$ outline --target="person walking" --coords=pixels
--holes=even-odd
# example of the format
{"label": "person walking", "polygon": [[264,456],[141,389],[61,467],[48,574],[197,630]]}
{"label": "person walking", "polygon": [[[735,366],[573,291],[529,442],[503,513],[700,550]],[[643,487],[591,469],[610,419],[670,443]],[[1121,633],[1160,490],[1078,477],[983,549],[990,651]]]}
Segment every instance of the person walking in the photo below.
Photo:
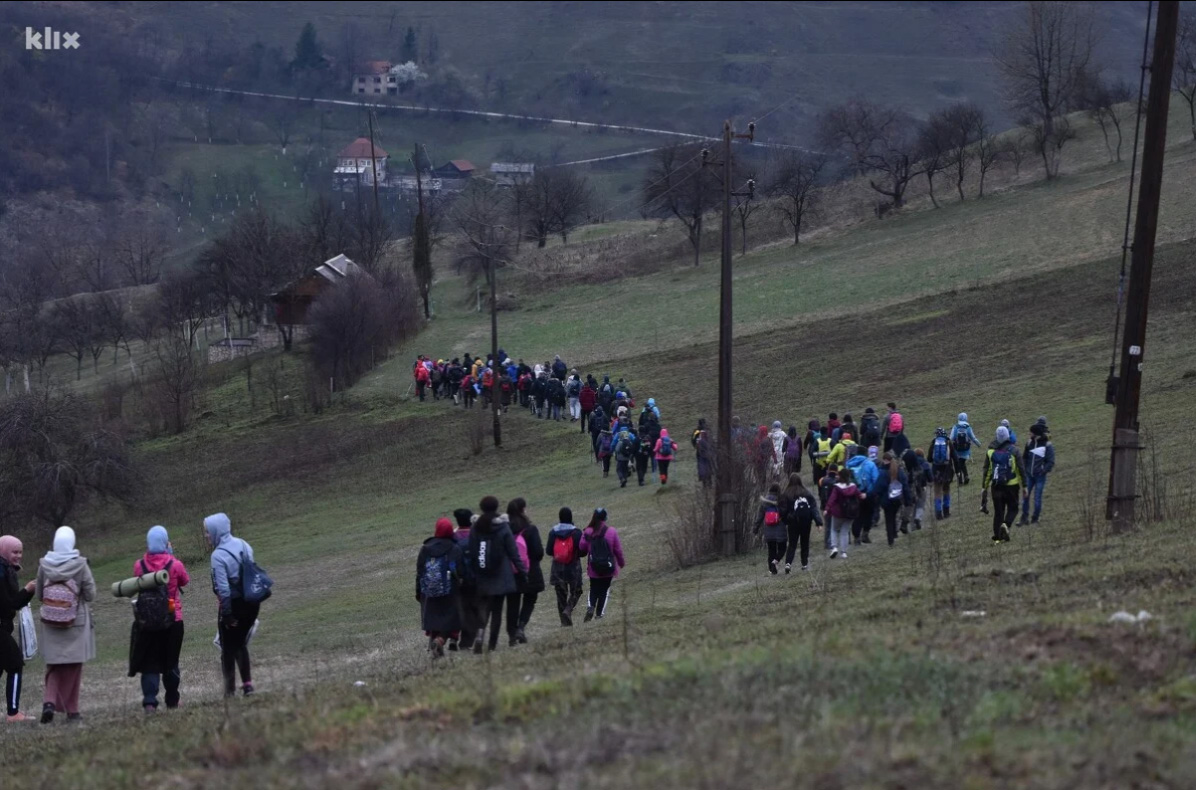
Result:
{"label": "person walking", "polygon": [[602,465],[603,478],[609,477],[612,456],[614,451],[614,445],[613,434],[608,428],[604,428],[597,433],[596,446],[596,451],[597,457]]}
{"label": "person walking", "polygon": [[801,472],[803,448],[795,426],[790,426],[788,430],[786,440],[784,444],[784,459],[783,478],[788,479],[790,475]]}
{"label": "person walking", "polygon": [[815,522],[822,528],[823,522],[819,512],[818,503],[813,494],[804,487],[799,472],[789,474],[787,487],[781,493],[778,499],[778,507],[783,517],[787,532],[786,539],[785,574],[791,573],[795,557],[800,545],[800,559],[802,571],[808,570],[811,529]]}
{"label": "person walking", "polygon": [[95,600],[96,585],[87,560],[77,549],[75,532],[64,525],[55,532],[52,550],[41,559],[36,580],[36,595],[41,604],[42,636],[40,647],[46,666],[44,702],[41,722],[48,725],[57,713],[65,713],[69,722],[81,719],[79,700],[83,665],[96,657],[94,623],[89,604]]}
{"label": "person walking", "polygon": [[670,438],[668,430],[662,427],[659,438],[654,446],[655,458],[659,472],[661,485],[667,484],[670,465],[677,449],[677,444]]}
{"label": "person walking", "polygon": [[654,454],[654,442],[641,431],[635,438],[633,445],[633,458],[639,486],[644,486],[647,473]]}
{"label": "person walking", "polygon": [[[882,472],[881,479],[887,482],[885,498],[881,505],[885,519],[887,540],[890,546],[894,546],[898,530],[898,516],[904,507],[912,505],[914,499],[912,487],[909,477],[903,465],[897,461],[891,452],[886,452],[882,458],[881,468]],[[901,531],[908,534],[908,524],[904,522],[901,526]]]}
{"label": "person walking", "polygon": [[421,608],[421,626],[429,640],[427,648],[434,659],[444,657],[446,644],[451,640],[457,640],[462,629],[462,611],[460,591],[465,554],[454,539],[453,521],[442,517],[437,520],[433,536],[425,540],[417,556],[415,577],[416,599]]}
{"label": "person walking", "polygon": [[[818,484],[819,508],[821,512],[826,513],[830,495],[838,480],[839,467],[832,464],[825,471]],[[826,521],[824,532],[824,549],[829,552],[832,547],[832,535],[829,521]]]}
{"label": "person walking", "polygon": [[616,461],[616,471],[621,487],[625,487],[630,477],[632,465],[635,461],[638,439],[629,422],[621,422],[613,439],[614,445],[614,454]]}
{"label": "person walking", "polygon": [[[767,473],[774,479],[779,479],[785,472],[785,467],[789,437],[783,428],[780,420],[772,422],[772,428],[768,433],[768,437],[772,444],[773,451],[771,465]],[[797,453],[800,458],[800,446]]]}
{"label": "person walking", "polygon": [[966,485],[970,483],[968,464],[972,447],[982,447],[968,421],[968,413],[959,413],[956,424],[951,428],[949,438],[951,444],[955,477],[959,485]]}
{"label": "person walking", "polygon": [[575,369],[572,373],[565,386],[566,393],[568,400],[568,407],[569,417],[571,422],[578,422],[581,418],[581,399],[582,383]]}
{"label": "person walking", "polygon": [[695,441],[695,452],[696,468],[699,481],[703,488],[709,488],[713,481],[714,457],[714,447],[707,430],[703,429],[698,434]]}
{"label": "person walking", "polygon": [[556,591],[559,615],[562,627],[569,627],[573,626],[572,613],[583,593],[583,585],[581,559],[583,554],[581,550],[582,530],[574,525],[572,511],[567,507],[562,507],[558,513],[559,522],[549,532],[546,549],[546,554],[552,558],[549,581]]}
{"label": "person walking", "polygon": [[485,625],[489,612],[479,612],[479,601],[476,589],[475,577],[469,554],[469,540],[473,524],[478,517],[468,508],[458,508],[452,512],[457,527],[454,533],[454,541],[462,552],[461,576],[458,593],[461,607],[461,626],[459,640],[449,639],[448,650],[455,653],[462,645],[466,649],[472,648],[478,633]]}
{"label": "person walking", "polygon": [[168,621],[165,625],[135,618],[131,639],[129,677],[140,673],[143,710],[148,714],[157,712],[159,704],[158,697],[160,688],[165,685],[165,702],[167,709],[177,709],[180,702],[181,673],[179,666],[184,636],[182,589],[190,584],[190,577],[183,561],[175,557],[167,530],[159,525],[148,530],[146,541],[147,549],[143,557],[134,563],[133,573],[136,577],[165,570],[168,580],[166,586],[153,591],[142,591],[141,596],[150,595],[150,601],[138,601],[136,607],[142,611],[163,602]]}
{"label": "person walking", "polygon": [[894,402],[888,402],[887,411],[883,421],[883,451],[894,453],[894,457],[900,459],[908,445],[908,441],[898,442],[898,436],[904,438],[904,419]]}
{"label": "person walking", "polygon": [[212,552],[210,560],[213,591],[219,602],[218,631],[221,653],[221,665],[225,697],[230,698],[236,695],[236,674],[240,672],[242,694],[247,697],[255,693],[252,677],[251,657],[248,645],[260,611],[260,603],[245,600],[243,571],[247,564],[255,562],[254,550],[249,543],[232,535],[230,518],[224,513],[217,513],[204,518],[204,526]]}
{"label": "person walking", "polygon": [[830,559],[847,559],[847,550],[851,540],[853,524],[860,514],[860,503],[865,496],[856,485],[850,469],[844,468],[839,470],[837,481],[831,488],[827,503],[825,515],[830,526],[831,542]]}
{"label": "person walking", "polygon": [[[956,441],[949,438],[947,430],[939,426],[930,445],[930,459],[936,520],[942,520],[950,517],[951,497],[951,485],[961,470],[956,454]],[[966,472],[966,461],[964,467]]]}
{"label": "person walking", "polygon": [[477,634],[473,647],[475,653],[481,654],[487,646],[486,625],[489,620],[488,648],[492,652],[497,649],[504,603],[507,596],[518,591],[517,577],[527,575],[527,566],[522,559],[506,515],[499,515],[499,502],[496,497],[488,496],[480,501],[481,514],[470,531],[468,561],[474,575],[479,612],[482,616],[482,625]]}
{"label": "person walking", "polygon": [[1001,426],[996,430],[994,445],[987,450],[983,478],[984,487],[990,491],[993,508],[993,543],[1009,542],[1017,510],[1021,483],[1027,479],[1021,456],[1012,442],[1008,428]]}
{"label": "person walking", "polygon": [[597,405],[597,392],[592,383],[592,380],[587,380],[579,394],[580,419],[581,423],[580,429],[583,434],[587,432],[590,428],[590,418],[594,411]]}
{"label": "person walking", "polygon": [[584,621],[589,622],[595,617],[600,619],[604,617],[611,586],[625,564],[623,551],[617,531],[606,523],[607,511],[600,507],[593,512],[590,522],[583,531],[580,547],[581,553],[588,557],[587,574],[590,583],[589,594],[589,602]]}
{"label": "person walking", "polygon": [[[880,497],[878,487],[880,479],[880,470],[871,455],[856,455],[847,462],[846,469],[851,472],[853,480],[862,496],[859,503],[859,512],[852,529],[855,545],[871,543],[870,537],[874,516],[879,515]],[[870,453],[875,448],[869,448]]]}
{"label": "person walking", "polygon": [[546,554],[539,530],[529,519],[526,512],[526,501],[522,498],[515,498],[508,503],[507,513],[510,528],[526,572],[522,577],[516,576],[516,593],[507,596],[507,630],[511,647],[528,642],[525,631],[532,615],[540,593],[546,589],[541,563]]}
{"label": "person walking", "polygon": [[1042,498],[1048,475],[1053,471],[1055,464],[1055,448],[1051,440],[1045,416],[1040,416],[1030,430],[1030,438],[1027,443],[1023,455],[1023,465],[1027,474],[1020,524],[1026,526],[1030,510],[1030,499],[1032,494],[1034,508],[1030,523],[1038,524],[1042,509]]}
{"label": "person walking", "polygon": [[23,544],[13,535],[0,536],[0,671],[6,676],[5,695],[6,721],[10,723],[26,722],[30,719],[19,710],[24,674],[24,656],[22,650],[13,634],[19,626],[16,622],[20,611],[30,604],[36,590],[36,581],[31,580],[22,587],[19,583],[18,576],[23,560]]}
{"label": "person walking", "polygon": [[767,493],[761,497],[753,533],[759,536],[763,529],[763,538],[767,546],[768,556],[768,571],[770,575],[777,575],[786,550],[787,530],[785,522],[778,507],[778,499],[780,495],[779,484],[773,483],[769,485]]}
{"label": "person walking", "polygon": [[902,528],[907,530],[912,523],[914,531],[922,529],[922,522],[926,501],[926,487],[932,478],[932,469],[925,460],[922,448],[915,449],[907,449],[901,457],[912,494],[912,500],[908,500],[902,511]]}

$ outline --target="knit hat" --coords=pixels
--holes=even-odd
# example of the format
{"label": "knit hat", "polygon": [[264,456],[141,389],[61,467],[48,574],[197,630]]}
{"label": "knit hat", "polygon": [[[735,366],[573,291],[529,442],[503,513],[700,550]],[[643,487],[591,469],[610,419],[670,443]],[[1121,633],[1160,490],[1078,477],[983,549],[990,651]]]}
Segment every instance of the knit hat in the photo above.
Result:
{"label": "knit hat", "polygon": [[935,430],[935,437],[943,437],[947,436],[947,430],[942,427],[937,427]]}
{"label": "knit hat", "polygon": [[1010,433],[1008,428],[1004,426],[1001,426],[996,429],[995,438],[998,443],[1004,443],[1010,441]]}

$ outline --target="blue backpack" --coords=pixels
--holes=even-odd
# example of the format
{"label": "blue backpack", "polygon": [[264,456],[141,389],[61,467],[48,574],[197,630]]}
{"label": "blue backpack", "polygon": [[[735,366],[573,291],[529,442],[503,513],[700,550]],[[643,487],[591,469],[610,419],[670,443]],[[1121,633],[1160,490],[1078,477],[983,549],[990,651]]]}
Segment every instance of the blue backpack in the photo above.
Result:
{"label": "blue backpack", "polygon": [[[243,552],[239,555],[241,596],[246,603],[259,604],[268,599],[272,593],[273,582],[270,576]],[[233,556],[231,551],[222,547],[225,552]]]}
{"label": "blue backpack", "polygon": [[1007,485],[1014,479],[1014,464],[1012,453],[1006,450],[994,450],[991,456],[992,485]]}
{"label": "blue backpack", "polygon": [[934,465],[941,466],[947,466],[950,462],[950,450],[948,440],[944,437],[940,436],[935,438],[932,447],[932,461]]}
{"label": "blue backpack", "polygon": [[420,586],[421,594],[426,598],[438,598],[450,596],[454,591],[453,577],[456,569],[455,564],[445,555],[437,557],[430,557],[426,560],[424,568],[420,578]]}

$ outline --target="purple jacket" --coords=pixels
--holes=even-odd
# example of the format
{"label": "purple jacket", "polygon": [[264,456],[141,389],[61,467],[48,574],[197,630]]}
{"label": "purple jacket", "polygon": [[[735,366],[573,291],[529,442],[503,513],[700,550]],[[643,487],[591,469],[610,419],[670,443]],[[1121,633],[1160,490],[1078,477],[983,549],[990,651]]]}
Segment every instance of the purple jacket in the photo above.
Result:
{"label": "purple jacket", "polygon": [[[615,562],[614,574],[611,578],[617,578],[621,568],[625,566],[625,559],[617,531],[608,525],[605,531],[605,538],[610,546]],[[590,551],[590,541],[593,535],[593,530],[587,527],[583,532],[580,544],[581,553],[588,555]],[[599,578],[587,562],[587,575],[589,579]]]}

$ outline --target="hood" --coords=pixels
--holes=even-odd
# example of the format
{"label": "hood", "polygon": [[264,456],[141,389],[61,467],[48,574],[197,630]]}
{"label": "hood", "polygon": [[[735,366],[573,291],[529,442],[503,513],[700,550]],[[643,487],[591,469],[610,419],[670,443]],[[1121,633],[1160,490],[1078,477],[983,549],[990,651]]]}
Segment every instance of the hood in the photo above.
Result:
{"label": "hood", "polygon": [[669,434],[668,429],[661,428],[660,437],[661,439],[665,439],[669,438]]}
{"label": "hood", "polygon": [[966,424],[968,421],[968,413],[959,413],[957,420],[960,424]]}
{"label": "hood", "polygon": [[577,526],[571,523],[558,523],[551,528],[550,533],[554,533],[558,535],[568,535],[578,528]]}
{"label": "hood", "polygon": [[175,559],[173,556],[167,553],[146,553],[142,558],[142,562],[144,562],[149,572],[156,572],[164,569],[166,565]]}
{"label": "hood", "polygon": [[228,516],[223,513],[217,513],[204,518],[204,526],[213,547],[217,546],[227,538],[231,536],[231,523]]}
{"label": "hood", "polygon": [[48,583],[60,582],[75,578],[87,564],[87,560],[82,557],[77,557],[64,562],[55,564],[48,563],[46,558],[42,559],[40,566]]}
{"label": "hood", "polygon": [[149,531],[147,535],[147,555],[164,554],[168,553],[169,547],[169,538],[167,530],[161,526],[154,526]]}
{"label": "hood", "polygon": [[429,554],[433,556],[442,556],[452,550],[456,545],[453,540],[434,536],[427,539],[423,542],[424,547]]}
{"label": "hood", "polygon": [[76,546],[76,537],[73,529],[67,526],[62,526],[56,530],[53,543],[53,550],[45,555],[42,560],[42,565],[46,566],[65,565],[81,558]]}
{"label": "hood", "polygon": [[646,403],[648,407],[654,407],[656,404],[654,398],[649,398]]}
{"label": "hood", "polygon": [[758,438],[762,439],[767,437],[768,433],[768,429],[765,425],[760,425],[757,429],[757,434]]}

